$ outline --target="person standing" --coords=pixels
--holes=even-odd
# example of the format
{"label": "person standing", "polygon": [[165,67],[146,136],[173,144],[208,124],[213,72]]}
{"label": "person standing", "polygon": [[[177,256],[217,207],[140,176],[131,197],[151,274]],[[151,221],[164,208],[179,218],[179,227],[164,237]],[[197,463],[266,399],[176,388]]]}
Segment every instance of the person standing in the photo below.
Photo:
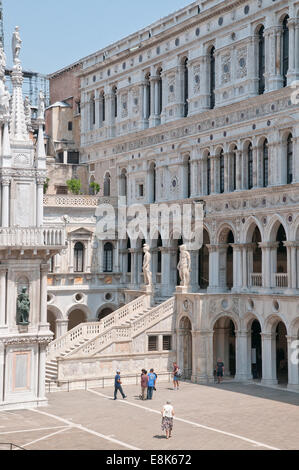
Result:
{"label": "person standing", "polygon": [[115,381],[114,399],[115,400],[117,400],[117,392],[119,391],[121,394],[123,398],[124,399],[128,397],[124,394],[122,387],[121,376],[120,377],[120,372],[119,368],[116,372]]}
{"label": "person standing", "polygon": [[166,431],[166,439],[170,438],[172,434],[173,427],[174,409],[170,401],[167,401],[166,406],[165,404],[161,412],[162,416],[162,431]]}
{"label": "person standing", "polygon": [[141,380],[141,400],[146,400],[146,394],[148,386],[148,378],[147,371],[144,369],[142,369]]}
{"label": "person standing", "polygon": [[218,384],[220,384],[222,382],[224,374],[224,364],[222,360],[220,359],[218,359],[216,366],[216,370],[217,374]]}
{"label": "person standing", "polygon": [[154,370],[152,369],[151,369],[149,374],[148,375],[148,387],[147,398],[148,400],[152,400],[153,395],[153,391],[155,387],[156,383],[156,374],[154,374]]}
{"label": "person standing", "polygon": [[174,390],[179,390],[179,368],[176,362],[174,362],[173,365],[173,382]]}

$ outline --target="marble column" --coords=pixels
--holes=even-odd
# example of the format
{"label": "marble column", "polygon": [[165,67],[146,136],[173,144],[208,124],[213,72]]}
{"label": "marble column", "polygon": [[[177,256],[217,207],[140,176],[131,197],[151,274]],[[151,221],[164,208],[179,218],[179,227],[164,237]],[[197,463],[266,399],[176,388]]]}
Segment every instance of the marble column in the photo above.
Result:
{"label": "marble column", "polygon": [[0,342],[0,404],[4,402],[5,400],[5,379],[6,381],[5,372],[5,347],[4,343]]}
{"label": "marble column", "polygon": [[[242,186],[242,152],[241,150],[237,150],[236,153],[236,190],[239,191],[243,189]],[[244,169],[243,167],[243,171],[244,173]]]}
{"label": "marble column", "polygon": [[279,382],[277,381],[276,360],[276,334],[266,333],[261,333],[262,341],[262,384],[267,385],[275,385]]}
{"label": "marble column", "polygon": [[260,187],[259,178],[259,171],[258,166],[259,168],[258,154],[259,150],[257,146],[253,146],[252,150],[253,154],[253,189]]}
{"label": "marble column", "polygon": [[56,322],[56,337],[58,338],[62,336],[68,332],[68,320],[57,319]]}
{"label": "marble column", "polygon": [[233,290],[234,292],[238,292],[241,290],[242,286],[242,280],[243,270],[242,261],[243,263],[242,254],[242,246],[238,244],[230,244],[233,248]]}
{"label": "marble column", "polygon": [[248,347],[248,335],[247,331],[237,331],[236,334],[236,370],[235,381],[243,382],[248,380],[248,364],[247,366],[248,359],[247,355]]}

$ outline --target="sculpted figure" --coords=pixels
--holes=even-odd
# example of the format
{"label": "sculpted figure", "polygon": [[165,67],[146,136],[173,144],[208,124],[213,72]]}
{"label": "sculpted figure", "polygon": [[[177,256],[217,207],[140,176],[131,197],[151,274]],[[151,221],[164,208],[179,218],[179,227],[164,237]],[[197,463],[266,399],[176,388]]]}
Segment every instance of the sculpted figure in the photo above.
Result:
{"label": "sculpted figure", "polygon": [[24,108],[26,123],[29,126],[31,123],[31,110],[30,101],[28,97],[29,96],[26,96],[24,102]]}
{"label": "sculpted figure", "polygon": [[17,25],[13,34],[12,41],[12,46],[13,58],[14,62],[19,61],[19,56],[21,48],[22,41],[20,37],[19,31],[19,27]]}
{"label": "sculpted figure", "polygon": [[0,97],[0,103],[3,110],[3,114],[6,116],[9,115],[10,107],[10,95],[9,91],[5,88],[3,92]]}
{"label": "sculpted figure", "polygon": [[38,115],[38,119],[44,119],[45,107],[45,99],[44,95],[42,91],[40,91],[39,94],[39,98]]}
{"label": "sculpted figure", "polygon": [[181,286],[186,287],[188,287],[190,283],[191,261],[191,258],[189,253],[186,249],[186,245],[181,245],[180,248],[180,259],[177,267],[181,281]]}
{"label": "sculpted figure", "polygon": [[149,249],[149,247],[146,243],[143,248],[144,255],[143,266],[144,281],[145,285],[150,286],[152,285],[152,281],[151,264],[151,255]]}
{"label": "sculpted figure", "polygon": [[30,302],[28,293],[26,288],[22,288],[22,292],[18,295],[17,302],[17,324],[20,325],[28,325],[29,323]]}

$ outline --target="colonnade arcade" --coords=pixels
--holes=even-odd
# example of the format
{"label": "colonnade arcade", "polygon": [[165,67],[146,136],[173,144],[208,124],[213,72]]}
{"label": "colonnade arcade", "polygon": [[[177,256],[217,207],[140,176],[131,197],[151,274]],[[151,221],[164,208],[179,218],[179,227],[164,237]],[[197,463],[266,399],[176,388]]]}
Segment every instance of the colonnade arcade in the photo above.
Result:
{"label": "colonnade arcade", "polygon": [[[299,244],[298,233],[292,240],[292,235],[286,233],[286,225],[283,219],[273,218],[265,228],[259,220],[252,217],[245,223],[239,242],[237,242],[236,229],[233,224],[223,223],[219,228],[212,244],[208,227],[204,227],[203,238],[203,244],[200,250],[190,250],[191,260],[191,281],[190,292],[206,291],[211,293],[228,291],[239,292],[250,290],[262,292],[283,291],[287,288],[289,292],[299,288],[299,266],[297,262],[297,256]],[[121,268],[123,275],[123,282],[132,286],[141,286],[143,282],[142,266],[143,260],[143,246],[145,242],[151,247],[153,283],[164,295],[172,295],[178,283],[177,272],[177,267],[179,252],[179,246],[183,244],[184,239],[172,237],[168,240],[163,240],[159,233],[157,238],[152,240],[141,239],[133,240],[128,239],[121,242],[122,249],[120,250]]]}
{"label": "colonnade arcade", "polygon": [[[227,314],[223,312],[216,316],[212,322],[209,330],[195,331],[194,326],[195,321],[184,313],[177,319],[177,341],[178,363],[183,370],[185,378],[192,378],[197,382],[213,381],[215,366],[219,359],[224,363],[224,380],[246,381],[251,380],[261,381],[265,385],[288,384],[289,388],[299,388],[299,365],[293,362],[292,356],[294,352],[292,342],[299,339],[299,321],[288,324],[281,314],[270,314],[265,320],[253,314],[248,314],[245,319],[240,319],[234,314]],[[196,356],[200,350],[205,350],[207,355],[203,358]]]}

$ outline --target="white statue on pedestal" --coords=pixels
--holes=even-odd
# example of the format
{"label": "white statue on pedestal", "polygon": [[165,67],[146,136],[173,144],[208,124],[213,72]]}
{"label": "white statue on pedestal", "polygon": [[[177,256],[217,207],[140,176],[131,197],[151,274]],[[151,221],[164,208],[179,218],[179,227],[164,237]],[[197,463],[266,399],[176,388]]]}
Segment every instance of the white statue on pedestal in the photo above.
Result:
{"label": "white statue on pedestal", "polygon": [[189,253],[186,249],[186,245],[181,245],[180,248],[180,259],[177,267],[181,281],[181,286],[184,287],[188,287],[190,283],[191,262],[191,258]]}
{"label": "white statue on pedestal", "polygon": [[14,63],[18,62],[19,60],[19,56],[21,48],[22,41],[20,37],[19,31],[19,27],[17,25],[13,34],[12,41],[12,50]]}
{"label": "white statue on pedestal", "polygon": [[38,114],[37,118],[42,120],[44,119],[45,109],[45,99],[44,94],[40,89],[39,96]]}
{"label": "white statue on pedestal", "polygon": [[152,282],[151,263],[151,256],[149,247],[146,243],[143,248],[144,255],[143,266],[144,282],[146,286],[152,286]]}

